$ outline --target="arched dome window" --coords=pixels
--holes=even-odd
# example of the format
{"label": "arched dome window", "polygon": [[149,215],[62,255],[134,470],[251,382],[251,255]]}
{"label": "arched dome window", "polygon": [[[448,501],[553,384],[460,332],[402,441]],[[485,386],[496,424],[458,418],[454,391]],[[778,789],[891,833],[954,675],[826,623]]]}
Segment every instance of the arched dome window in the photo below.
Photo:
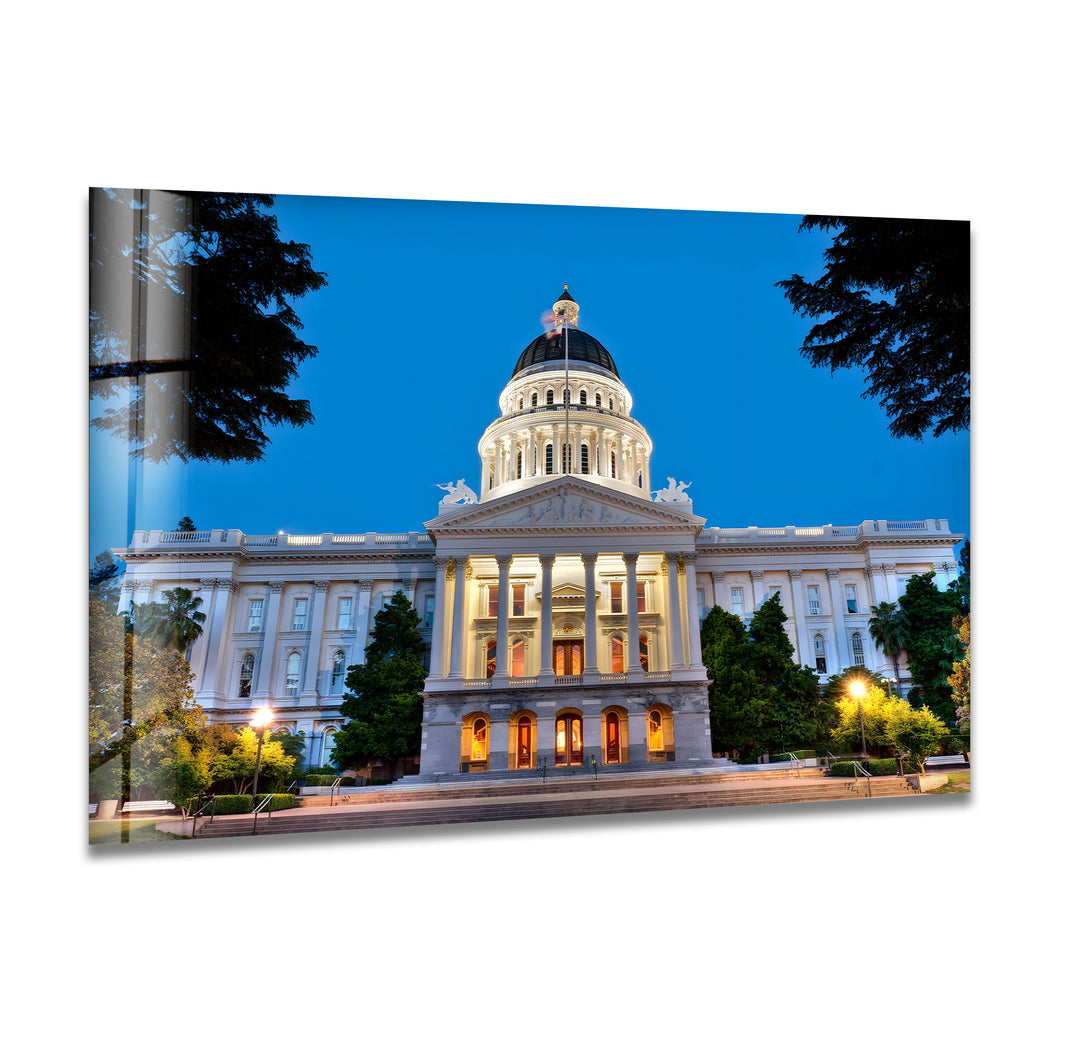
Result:
{"label": "arched dome window", "polygon": [[579,394],[579,402],[582,406],[587,404],[587,393],[585,389],[582,389]]}
{"label": "arched dome window", "polygon": [[570,404],[570,394],[569,389],[564,387],[562,399],[564,407],[565,406]]}
{"label": "arched dome window", "polygon": [[534,392],[531,398],[531,403],[532,407],[536,407],[538,404],[538,393]]}
{"label": "arched dome window", "polygon": [[554,405],[554,393],[553,389],[548,388],[546,395],[546,405]]}
{"label": "arched dome window", "polygon": [[522,479],[523,461],[523,453],[519,450],[516,456],[516,479]]}
{"label": "arched dome window", "polygon": [[601,394],[597,391],[595,398],[595,404],[597,408],[602,408],[602,398]]}
{"label": "arched dome window", "polygon": [[547,443],[545,450],[545,474],[552,474],[554,462],[553,460],[554,448],[552,443]]}
{"label": "arched dome window", "polygon": [[580,448],[581,468],[581,474],[589,474],[589,449],[587,444],[582,443]]}

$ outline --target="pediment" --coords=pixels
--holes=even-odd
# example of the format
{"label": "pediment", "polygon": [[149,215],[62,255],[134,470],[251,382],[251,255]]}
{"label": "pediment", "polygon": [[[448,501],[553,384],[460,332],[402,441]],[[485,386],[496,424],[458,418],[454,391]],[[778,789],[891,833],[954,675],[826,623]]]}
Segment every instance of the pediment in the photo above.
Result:
{"label": "pediment", "polygon": [[618,530],[666,530],[699,531],[706,519],[697,516],[681,505],[662,504],[630,496],[571,477],[567,477],[481,503],[466,505],[459,510],[442,514],[424,525],[429,533],[450,535],[481,531],[504,533],[533,531]]}

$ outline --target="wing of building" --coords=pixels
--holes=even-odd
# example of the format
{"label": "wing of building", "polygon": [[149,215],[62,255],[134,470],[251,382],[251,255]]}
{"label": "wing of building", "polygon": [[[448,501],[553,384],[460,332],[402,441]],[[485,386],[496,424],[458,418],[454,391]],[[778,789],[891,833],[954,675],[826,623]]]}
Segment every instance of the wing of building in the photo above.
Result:
{"label": "wing of building", "polygon": [[259,536],[230,529],[134,532],[130,546],[115,551],[127,564],[121,604],[158,599],[158,591],[182,585],[200,594],[208,620],[190,655],[200,702],[213,722],[247,724],[254,706],[273,705],[277,727],[307,736],[307,764],[325,765],[338,727],[346,669],[362,660],[376,613],[398,590],[416,607],[430,653],[419,776],[431,781],[448,775],[569,769],[575,766],[683,768],[711,764],[707,680],[698,639],[700,620],[716,605],[747,619],[762,601],[779,591],[798,661],[825,677],[852,665],[892,671],[869,635],[870,605],[897,599],[908,576],[934,570],[946,581],[955,578],[954,546],[961,540],[943,519],[777,528],[706,528],[680,481],[651,494],[651,439],[631,413],[632,397],[607,349],[578,326],[578,306],[567,289],[553,306],[552,326],[522,351],[500,398],[501,414],[481,436],[479,494],[461,479],[448,485],[437,515],[416,532]]}

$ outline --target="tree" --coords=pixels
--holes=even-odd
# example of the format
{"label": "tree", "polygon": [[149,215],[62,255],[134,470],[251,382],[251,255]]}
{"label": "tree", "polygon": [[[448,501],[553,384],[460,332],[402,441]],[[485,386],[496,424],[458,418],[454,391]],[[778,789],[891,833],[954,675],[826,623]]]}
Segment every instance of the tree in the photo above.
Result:
{"label": "tree", "polygon": [[327,284],[324,274],[312,270],[308,245],[279,240],[272,195],[96,189],[90,193],[90,394],[107,399],[119,396],[124,402],[91,419],[94,427],[127,440],[134,459],[224,462],[261,460],[269,440],[264,427],[285,424],[299,427],[312,421],[309,403],[285,394],[301,363],[318,352],[296,335],[303,327],[290,302]]}
{"label": "tree", "polygon": [[834,704],[843,697],[850,696],[852,685],[857,682],[861,683],[866,691],[876,687],[885,691],[889,683],[882,675],[863,666],[851,666],[846,668],[838,674],[830,675],[822,691],[823,698],[830,703]]}
{"label": "tree", "polygon": [[197,531],[194,521],[188,516],[185,516],[178,521],[176,531],[191,532]]}
{"label": "tree", "polygon": [[714,752],[727,751],[740,758],[752,758],[768,750],[779,751],[791,745],[815,742],[826,733],[832,709],[820,696],[816,673],[809,668],[797,666],[792,659],[794,649],[782,625],[787,620],[777,595],[772,595],[755,613],[747,631],[738,617],[715,607],[703,622],[701,635],[702,655],[710,680],[710,720]]}
{"label": "tree", "polygon": [[128,799],[132,788],[154,787],[163,758],[175,751],[175,736],[195,737],[205,724],[206,717],[194,698],[193,675],[182,654],[139,637],[127,616],[118,616],[108,603],[92,598],[89,609],[89,764],[95,792],[118,792],[122,799]]}
{"label": "tree", "polygon": [[114,615],[119,602],[119,578],[124,568],[123,562],[113,556],[110,551],[104,550],[97,555],[89,571],[89,590],[92,598],[110,603]]}
{"label": "tree", "polygon": [[378,760],[390,762],[392,775],[397,759],[419,753],[423,710],[422,690],[427,674],[423,661],[424,645],[418,630],[420,619],[405,595],[399,590],[376,616],[371,643],[366,647],[364,664],[351,666],[346,677],[346,686],[353,694],[342,699],[341,712],[349,720],[336,734],[330,758],[337,770],[362,766]]}
{"label": "tree", "polygon": [[[896,756],[911,757],[911,765],[922,773],[926,758],[936,752],[948,734],[947,726],[926,707],[915,709],[905,699],[887,695],[881,687],[871,687],[859,700],[849,695],[840,699],[837,705],[839,721],[831,733],[833,739],[849,748],[861,746],[861,735],[864,728],[867,746],[879,750],[887,748]],[[860,728],[860,705],[862,724]]]}
{"label": "tree", "polygon": [[931,572],[911,577],[907,584],[905,592],[899,599],[899,605],[906,619],[908,635],[905,644],[912,681],[918,690],[910,694],[914,705],[926,705],[942,720],[953,721],[955,710],[948,681],[954,662],[960,658],[961,650],[953,619],[961,610],[960,596],[955,589],[939,590],[934,581],[935,573]]}
{"label": "tree", "polygon": [[797,315],[814,318],[830,316],[813,326],[805,338],[800,352],[815,367],[843,368],[862,367],[867,371],[865,396],[880,400],[889,416],[891,436],[921,439],[928,430],[935,436],[968,429],[970,421],[970,223],[958,221],[805,215],[798,230],[819,229],[836,232],[832,245],[824,251],[825,273],[812,283],[797,274],[777,282]]}
{"label": "tree", "polygon": [[892,661],[898,696],[902,695],[899,668],[899,658],[904,650],[904,645],[908,635],[907,618],[895,603],[883,602],[870,608],[871,616],[868,627],[870,634],[876,645]]}
{"label": "tree", "polygon": [[238,795],[243,793],[254,783],[255,758],[259,757],[260,769],[260,779],[269,778],[275,790],[278,783],[290,777],[296,764],[296,758],[287,754],[277,736],[269,735],[264,738],[260,755],[257,734],[253,728],[245,727],[238,732],[236,742],[227,753],[219,753],[210,761],[209,772],[214,780],[231,784]]}
{"label": "tree", "polygon": [[953,664],[953,670],[948,679],[954,702],[957,706],[956,719],[961,731],[965,733],[970,732],[970,616],[954,618],[953,622],[964,650],[963,658]]}
{"label": "tree", "polygon": [[178,587],[163,592],[164,602],[133,607],[133,615],[141,632],[147,639],[156,641],[164,647],[186,652],[202,633],[202,626],[207,616],[198,610],[203,599],[186,588]]}

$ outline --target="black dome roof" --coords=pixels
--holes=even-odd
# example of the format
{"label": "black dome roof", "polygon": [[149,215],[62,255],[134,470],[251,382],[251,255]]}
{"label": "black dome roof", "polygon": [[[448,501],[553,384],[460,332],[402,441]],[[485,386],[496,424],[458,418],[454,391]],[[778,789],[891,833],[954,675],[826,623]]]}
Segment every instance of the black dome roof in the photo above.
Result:
{"label": "black dome roof", "polygon": [[[619,378],[618,371],[610,354],[597,339],[577,328],[568,326],[566,333],[569,341],[568,350],[569,360],[590,364],[607,370]],[[549,338],[547,334],[542,334],[533,340],[522,352],[513,371],[512,378],[530,366],[552,362],[562,362],[567,354],[562,330]]]}

